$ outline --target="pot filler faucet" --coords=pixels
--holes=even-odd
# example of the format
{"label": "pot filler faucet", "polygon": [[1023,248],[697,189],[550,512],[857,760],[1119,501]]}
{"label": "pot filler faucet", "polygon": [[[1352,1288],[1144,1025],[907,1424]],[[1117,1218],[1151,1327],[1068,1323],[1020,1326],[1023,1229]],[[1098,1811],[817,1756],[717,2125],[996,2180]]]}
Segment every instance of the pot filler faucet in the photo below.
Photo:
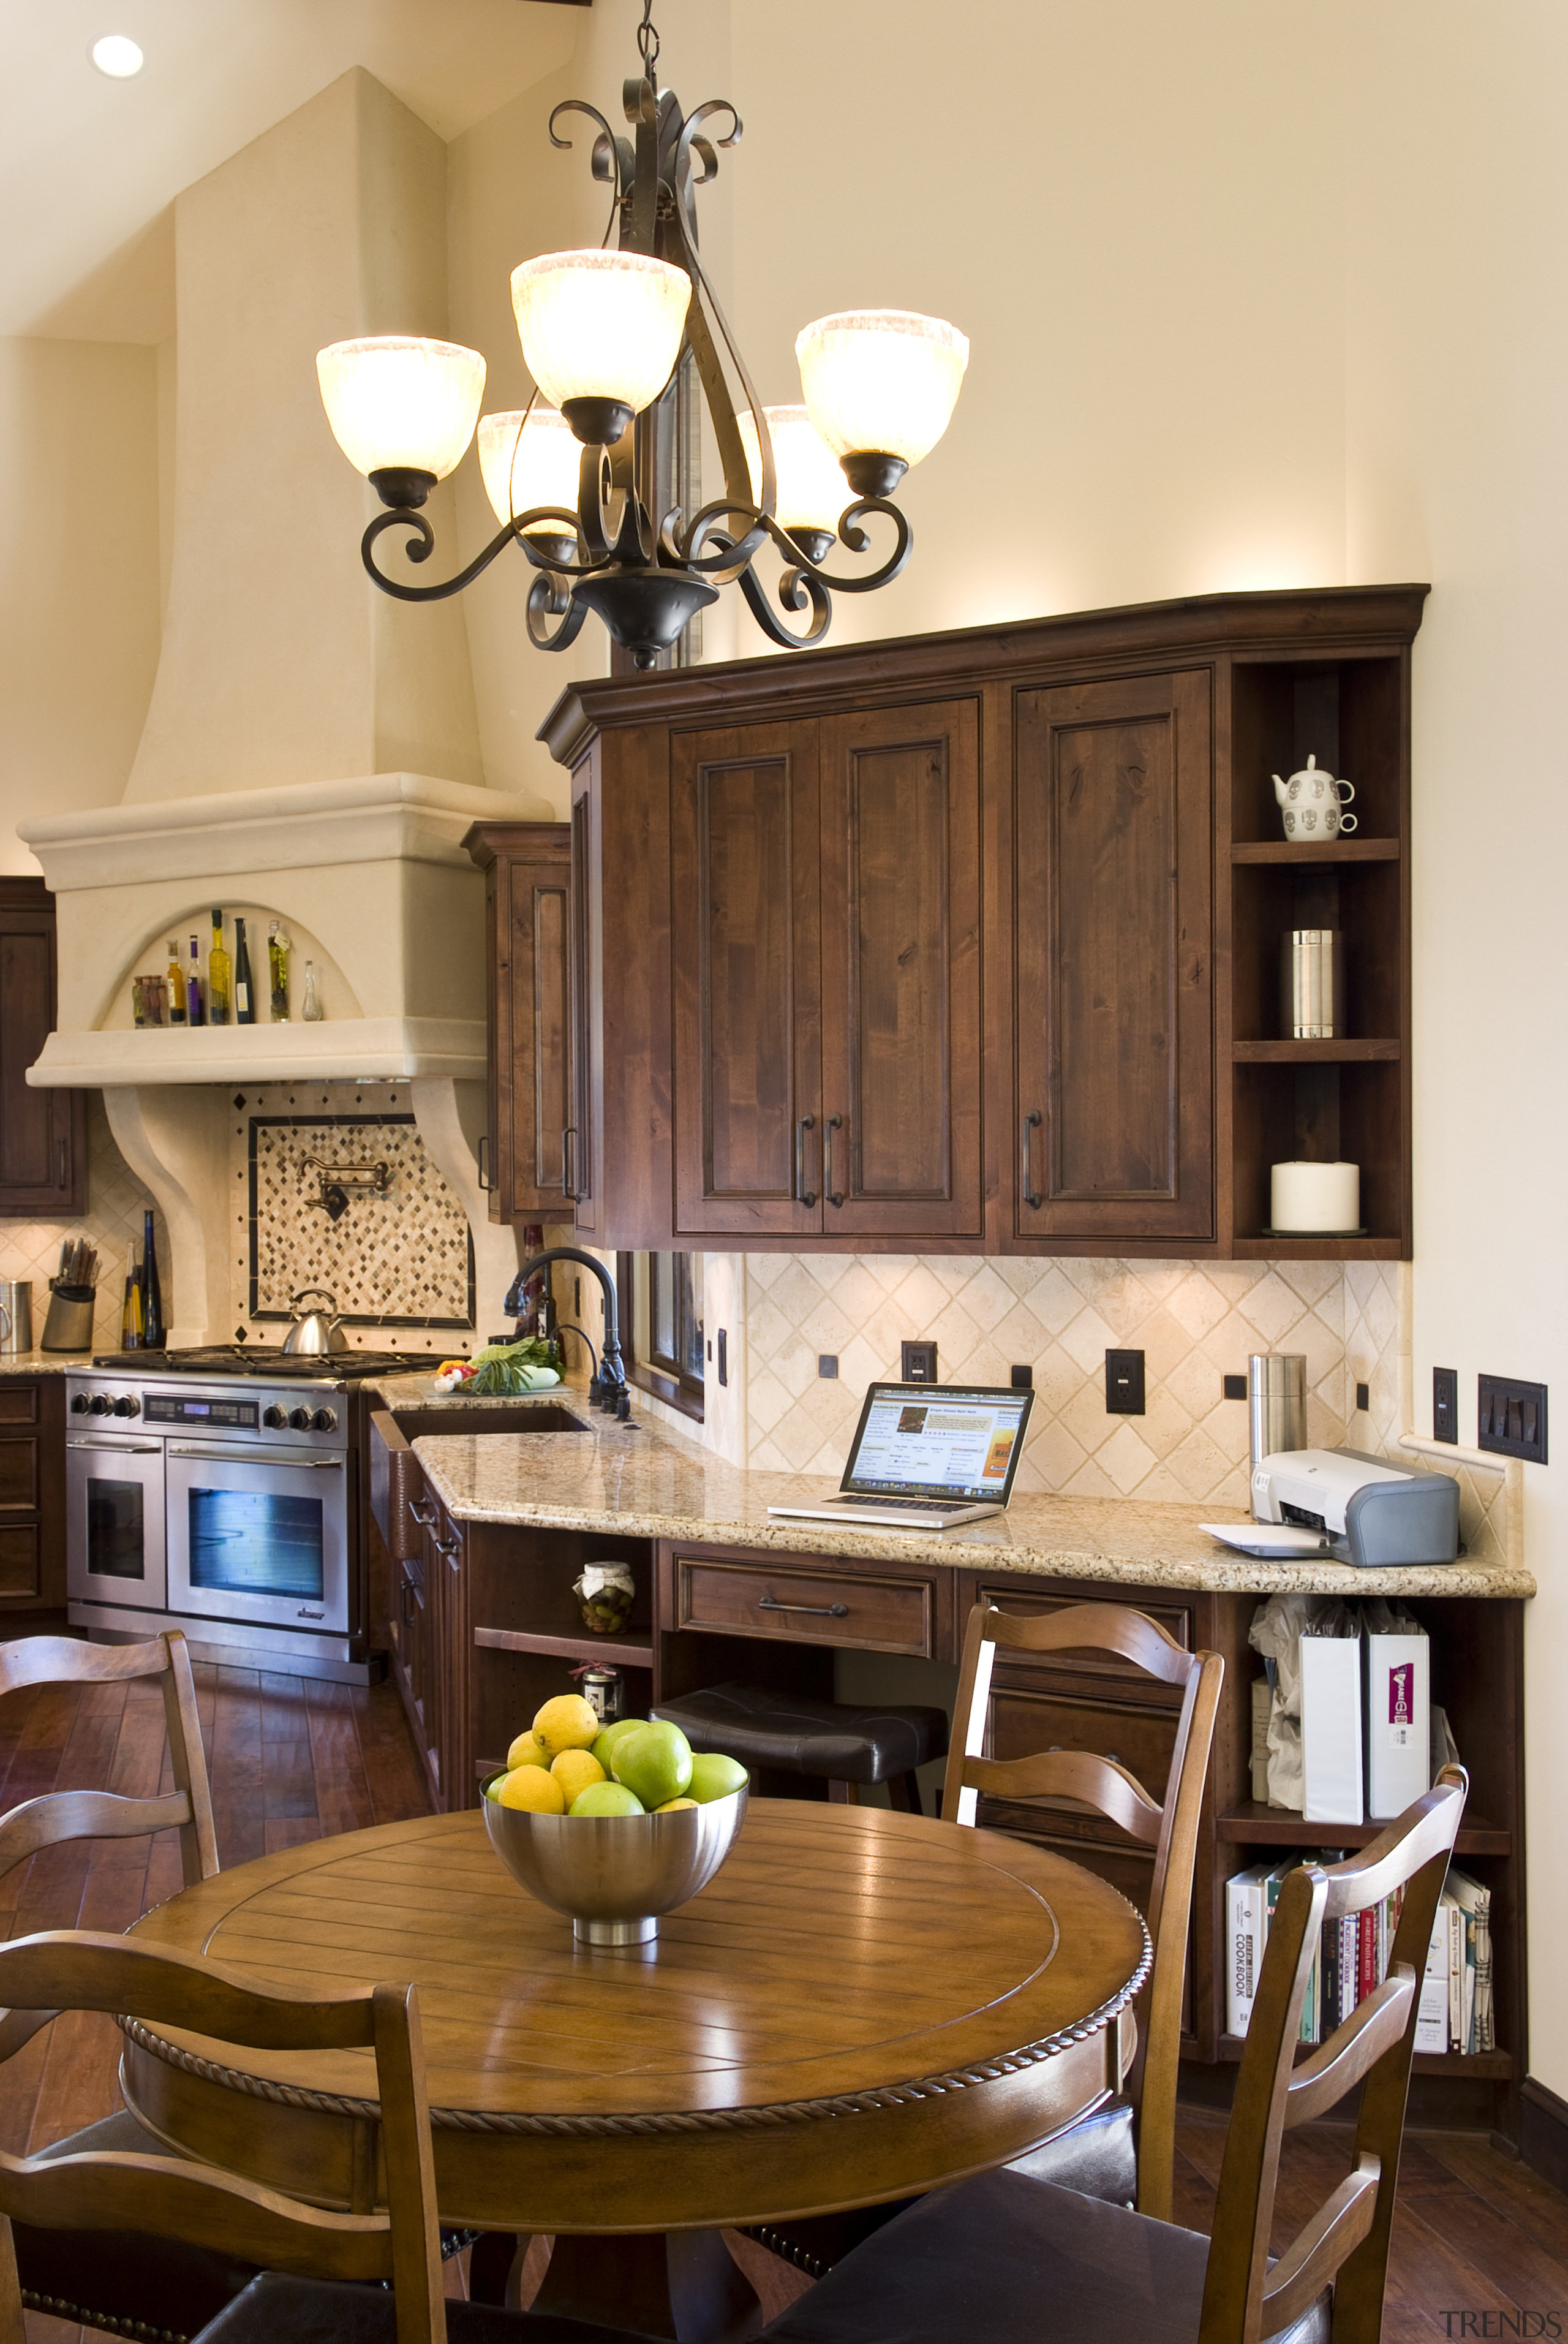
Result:
{"label": "pot filler faucet", "polygon": [[588,1384],[589,1405],[626,1420],[630,1415],[630,1398],[618,1343],[617,1298],[614,1283],[602,1264],[587,1251],[568,1247],[548,1249],[532,1257],[520,1267],[505,1297],[503,1308],[515,1321],[520,1312],[524,1289],[529,1278],[539,1269],[558,1261],[571,1261],[596,1277],[602,1289],[604,1316],[603,1354]]}

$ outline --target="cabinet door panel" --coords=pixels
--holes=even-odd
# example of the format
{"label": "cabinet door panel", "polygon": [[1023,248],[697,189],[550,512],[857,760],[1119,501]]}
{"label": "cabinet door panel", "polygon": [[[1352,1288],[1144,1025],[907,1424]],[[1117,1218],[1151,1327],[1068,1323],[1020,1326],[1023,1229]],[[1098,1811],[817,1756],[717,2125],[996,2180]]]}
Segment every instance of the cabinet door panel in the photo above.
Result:
{"label": "cabinet door panel", "polygon": [[592,758],[575,770],[572,779],[569,999],[571,1022],[570,1117],[562,1147],[567,1193],[571,1202],[576,1233],[594,1237],[598,1229],[597,1167],[598,1123],[605,1074],[599,1052],[603,1009],[601,975],[594,955],[603,907],[598,884],[601,841],[597,832]]}
{"label": "cabinet door panel", "polygon": [[1019,693],[1017,703],[1015,822],[1019,1156],[1014,1229],[1022,1238],[1211,1238],[1214,1229],[1210,686],[1208,672]]}
{"label": "cabinet door panel", "polygon": [[677,1232],[812,1233],[820,1230],[819,993],[818,807],[814,726],[800,725],[679,737],[674,744],[671,791]]}
{"label": "cabinet door panel", "polygon": [[832,1181],[825,1180],[827,1233],[969,1233],[981,1230],[980,1095],[981,1070],[979,731],[976,703],[967,701],[859,713],[822,724],[823,1103]]}
{"label": "cabinet door panel", "polygon": [[0,876],[0,1217],[67,1218],[85,1209],[85,1125],[83,1093],[28,1087],[25,1072],[39,1056],[55,1022],[55,923],[53,899],[38,879]]}

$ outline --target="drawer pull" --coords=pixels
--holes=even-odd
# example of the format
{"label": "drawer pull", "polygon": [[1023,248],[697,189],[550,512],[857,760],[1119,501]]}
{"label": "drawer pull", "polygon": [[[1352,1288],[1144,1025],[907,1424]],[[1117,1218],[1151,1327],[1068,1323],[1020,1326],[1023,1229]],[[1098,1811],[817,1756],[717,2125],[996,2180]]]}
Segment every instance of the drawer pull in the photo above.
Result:
{"label": "drawer pull", "polygon": [[458,1534],[448,1540],[437,1539],[433,1542],[437,1552],[448,1559],[457,1551],[463,1541]]}
{"label": "drawer pull", "polygon": [[841,1602],[835,1602],[825,1606],[783,1603],[768,1595],[758,1598],[758,1608],[769,1612],[834,1618],[842,1618],[848,1616],[849,1606]]}
{"label": "drawer pull", "polygon": [[434,1523],[436,1517],[436,1508],[430,1500],[417,1500],[412,1499],[407,1501],[408,1510],[413,1520],[422,1528],[428,1528]]}

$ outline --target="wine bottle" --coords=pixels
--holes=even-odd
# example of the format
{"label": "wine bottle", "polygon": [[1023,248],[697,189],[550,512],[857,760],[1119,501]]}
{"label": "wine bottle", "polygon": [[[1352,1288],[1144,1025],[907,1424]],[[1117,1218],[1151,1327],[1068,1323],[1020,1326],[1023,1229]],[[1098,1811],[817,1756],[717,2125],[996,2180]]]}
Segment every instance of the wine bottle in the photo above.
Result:
{"label": "wine bottle", "polygon": [[197,935],[193,934],[190,938],[190,967],[186,987],[188,1025],[193,1027],[204,1025],[203,995],[199,966],[199,947]]}
{"label": "wine bottle", "polygon": [[268,953],[271,1018],[273,1022],[289,1022],[288,990],[289,959],[292,941],[276,919],[269,928]]}
{"label": "wine bottle", "polygon": [[168,945],[170,958],[167,977],[169,998],[169,1021],[172,1026],[186,1025],[187,1016],[185,976],[180,959],[177,939],[169,939]]}
{"label": "wine bottle", "polygon": [[236,915],[234,989],[235,1020],[236,1024],[254,1024],[256,1020],[253,1004],[251,970],[244,919]]}
{"label": "wine bottle", "polygon": [[232,963],[223,941],[223,915],[221,908],[215,907],[212,914],[213,939],[208,959],[208,981],[207,1022],[215,1026],[229,1024],[232,998]]}
{"label": "wine bottle", "polygon": [[324,1016],[312,962],[307,958],[302,994],[302,1019],[307,1022],[320,1022]]}
{"label": "wine bottle", "polygon": [[133,1268],[126,1274],[122,1314],[120,1348],[124,1350],[140,1349],[143,1346],[143,1321],[139,1269]]}
{"label": "wine bottle", "polygon": [[144,1348],[163,1349],[166,1345],[166,1329],[164,1318],[160,1280],[156,1259],[154,1211],[146,1209],[144,1216],[144,1252],[141,1271],[143,1326],[142,1341]]}

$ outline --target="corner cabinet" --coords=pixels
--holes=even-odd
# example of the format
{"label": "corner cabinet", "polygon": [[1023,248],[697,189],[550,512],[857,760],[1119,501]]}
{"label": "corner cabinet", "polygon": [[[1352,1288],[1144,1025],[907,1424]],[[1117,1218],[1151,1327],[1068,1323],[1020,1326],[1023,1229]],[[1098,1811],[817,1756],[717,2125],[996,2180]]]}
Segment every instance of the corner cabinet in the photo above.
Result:
{"label": "corner cabinet", "polygon": [[[573,685],[556,705],[543,736],[573,776],[572,1100],[568,1159],[578,1228],[598,1245],[667,1248],[719,1238],[754,1249],[1398,1258],[1410,1250],[1409,657],[1426,589],[1397,586],[1224,596]],[[1269,1165],[1279,1158],[1346,1157],[1362,1167],[1363,1233],[1282,1239],[1268,1231]],[[1337,1040],[1295,1041],[1281,1015],[1280,946],[1295,924],[1339,930],[1348,1010]],[[1270,780],[1309,756],[1355,783],[1359,832],[1317,845],[1283,839]]]}
{"label": "corner cabinet", "polygon": [[55,899],[40,878],[0,874],[0,1217],[51,1221],[76,1217],[85,1209],[85,1095],[82,1091],[28,1087],[25,1077],[57,1021]]}

